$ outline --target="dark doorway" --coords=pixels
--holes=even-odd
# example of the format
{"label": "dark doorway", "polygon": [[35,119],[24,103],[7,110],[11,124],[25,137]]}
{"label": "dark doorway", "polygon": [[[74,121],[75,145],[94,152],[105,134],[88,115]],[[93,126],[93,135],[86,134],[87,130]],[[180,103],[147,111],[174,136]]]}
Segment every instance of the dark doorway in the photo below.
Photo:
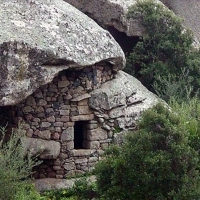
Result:
{"label": "dark doorway", "polygon": [[77,121],[76,123],[75,121],[74,130],[74,149],[84,149],[83,140],[84,142],[84,135],[86,134],[84,134],[86,130],[86,121]]}

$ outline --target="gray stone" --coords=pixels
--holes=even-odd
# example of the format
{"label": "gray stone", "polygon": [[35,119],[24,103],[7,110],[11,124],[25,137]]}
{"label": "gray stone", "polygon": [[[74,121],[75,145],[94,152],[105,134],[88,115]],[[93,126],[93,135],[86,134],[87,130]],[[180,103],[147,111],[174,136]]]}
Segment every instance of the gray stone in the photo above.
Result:
{"label": "gray stone", "polygon": [[125,108],[127,107],[123,106],[119,106],[121,107],[113,108],[109,113],[109,117],[112,119],[119,118],[117,117],[125,116]]}
{"label": "gray stone", "polygon": [[81,95],[75,98],[71,99],[71,101],[81,101],[89,98],[90,97],[92,96],[87,93],[82,95]]}
{"label": "gray stone", "polygon": [[26,104],[30,106],[35,106],[36,104],[36,103],[35,99],[31,96],[29,96],[26,100]]}
{"label": "gray stone", "polygon": [[47,105],[47,103],[44,99],[40,99],[38,103],[36,104],[39,106],[43,106]]}
{"label": "gray stone", "polygon": [[75,164],[73,163],[67,163],[64,165],[64,169],[68,171],[76,169],[75,168]]}
{"label": "gray stone", "polygon": [[90,107],[89,109],[88,105],[84,106],[78,106],[78,111],[80,115],[83,114],[83,115],[88,114],[92,113],[91,112]]}
{"label": "gray stone", "polygon": [[42,122],[41,125],[42,128],[47,128],[51,126],[51,123],[47,122]]}
{"label": "gray stone", "polygon": [[64,0],[69,3],[83,12],[88,14],[91,18],[95,19],[102,26],[106,28],[112,26],[121,32],[124,32],[129,36],[141,35],[143,32],[143,30],[138,20],[136,19],[132,20],[127,18],[128,8],[136,3],[136,0],[125,0],[127,1],[121,0],[94,0],[90,1],[86,0]]}
{"label": "gray stone", "polygon": [[94,118],[94,114],[89,114],[87,115],[83,115],[73,116],[71,117],[71,121],[80,121],[93,120]]}
{"label": "gray stone", "polygon": [[70,82],[67,80],[62,80],[64,81],[59,81],[58,84],[58,88],[61,88],[66,87],[70,85]]}
{"label": "gray stone", "polygon": [[87,148],[92,149],[99,149],[100,147],[100,142],[98,141],[91,141],[87,142]]}
{"label": "gray stone", "polygon": [[[116,78],[112,80],[102,84],[100,88],[95,90],[90,93],[91,97],[89,100],[89,106],[95,110],[104,111],[104,110],[109,111],[109,116],[113,118],[120,118],[123,122],[120,128],[128,128],[130,124],[129,118],[132,118],[132,123],[135,123],[135,120],[141,115],[142,111],[152,107],[159,102],[164,102],[155,95],[146,89],[138,80],[122,71],[120,71],[116,74]],[[130,105],[125,101],[131,98],[138,99],[137,103]]]}
{"label": "gray stone", "polygon": [[0,26],[5,28],[0,28],[0,57],[1,61],[0,68],[1,72],[0,77],[0,105],[13,105],[18,103],[34,92],[38,88],[43,85],[52,81],[54,77],[62,70],[70,68],[78,68],[94,64],[103,61],[112,62],[113,70],[117,71],[125,66],[125,59],[123,51],[110,34],[99,26],[91,19],[67,3],[61,0],[56,0],[52,1],[46,0],[41,1],[37,0],[25,1],[11,0],[13,1],[6,1],[0,0]]}
{"label": "gray stone", "polygon": [[47,121],[53,123],[55,122],[55,117],[53,116],[51,116],[47,118]]}
{"label": "gray stone", "polygon": [[25,113],[29,113],[33,111],[33,108],[31,106],[27,106],[25,107],[21,110]]}
{"label": "gray stone", "polygon": [[22,140],[22,144],[24,148],[25,154],[28,152],[33,156],[35,156],[39,155],[39,158],[44,159],[56,159],[60,153],[60,149],[61,147],[59,142],[51,141],[44,140],[35,138],[25,138],[25,137],[20,140]]}
{"label": "gray stone", "polygon": [[44,130],[46,131],[39,131],[38,136],[39,137],[42,139],[50,140],[51,138],[51,132],[48,130]]}
{"label": "gray stone", "polygon": [[60,115],[69,115],[69,110],[60,110],[59,113],[60,111]]}
{"label": "gray stone", "polygon": [[83,157],[90,156],[93,152],[94,154],[94,150],[88,149],[80,149],[78,150],[72,150],[70,153],[71,156],[78,157]]}
{"label": "gray stone", "polygon": [[99,128],[98,129],[88,130],[87,139],[88,140],[92,141],[99,140],[107,139],[107,131],[103,130],[105,129]]}
{"label": "gray stone", "polygon": [[76,159],[75,162],[75,164],[80,164],[87,163],[88,159],[86,158],[79,158],[81,159]]}
{"label": "gray stone", "polygon": [[72,127],[70,127],[68,128],[62,132],[61,136],[61,140],[64,141],[70,141],[74,140],[74,128]]}

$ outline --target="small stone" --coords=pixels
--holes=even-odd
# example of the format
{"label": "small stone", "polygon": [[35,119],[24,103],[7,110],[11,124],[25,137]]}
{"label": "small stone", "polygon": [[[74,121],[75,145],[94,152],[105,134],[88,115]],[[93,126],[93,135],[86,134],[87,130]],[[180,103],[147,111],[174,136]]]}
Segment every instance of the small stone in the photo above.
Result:
{"label": "small stone", "polygon": [[62,131],[61,127],[55,127],[55,131],[59,133]]}
{"label": "small stone", "polygon": [[108,131],[112,130],[111,129],[110,126],[106,125],[108,124],[103,124],[102,128]]}
{"label": "small stone", "polygon": [[88,159],[86,158],[79,158],[81,159],[76,159],[75,162],[75,164],[80,164],[87,163]]}
{"label": "small stone", "polygon": [[61,122],[68,122],[69,120],[69,116],[62,116],[60,119]]}
{"label": "small stone", "polygon": [[41,106],[40,106],[36,108],[35,111],[37,113],[43,113],[44,112],[44,108]]}
{"label": "small stone", "polygon": [[75,123],[73,122],[67,122],[67,126],[69,127],[73,127]]}
{"label": "small stone", "polygon": [[53,116],[51,116],[47,118],[48,123],[49,122],[53,122],[51,123],[55,122],[55,117]]}
{"label": "small stone", "polygon": [[74,140],[74,128],[72,127],[70,127],[68,128],[62,132],[61,136],[61,140],[64,141],[70,141]]}
{"label": "small stone", "polygon": [[43,94],[42,94],[41,90],[37,90],[34,95],[35,97],[39,98],[43,98]]}
{"label": "small stone", "polygon": [[31,106],[27,106],[25,107],[21,110],[25,113],[29,113],[33,111],[33,108]]}
{"label": "small stone", "polygon": [[61,170],[61,166],[53,166],[53,169],[57,171],[57,170]]}
{"label": "small stone", "polygon": [[89,160],[90,163],[95,162],[99,161],[98,160],[98,158],[96,157],[90,157]]}
{"label": "small stone", "polygon": [[60,110],[59,113],[60,111],[60,115],[67,115],[68,117],[69,113],[69,110]]}
{"label": "small stone", "polygon": [[39,106],[43,106],[47,105],[47,102],[44,100],[42,99],[41,98],[37,104]]}
{"label": "small stone", "polygon": [[48,130],[44,130],[46,131],[40,131],[38,135],[38,137],[40,137],[42,139],[50,140],[51,138],[51,132]]}
{"label": "small stone", "polygon": [[99,123],[103,124],[105,120],[103,119],[105,118],[98,118]]}
{"label": "small stone", "polygon": [[76,169],[75,168],[75,164],[73,163],[67,163],[64,165],[64,169],[68,171]]}
{"label": "small stone", "polygon": [[51,126],[51,123],[47,122],[42,122],[41,125],[42,128],[46,128]]}
{"label": "small stone", "polygon": [[103,143],[100,145],[103,150],[106,150],[108,147],[109,146],[108,143]]}
{"label": "small stone", "polygon": [[26,103],[27,105],[31,106],[35,106],[36,105],[36,101],[35,101],[34,97],[30,96],[28,98],[27,96]]}
{"label": "small stone", "polygon": [[55,122],[54,125],[56,127],[63,127],[63,122]]}
{"label": "small stone", "polygon": [[107,131],[106,131],[101,128],[96,128],[98,129],[88,130],[87,139],[91,141],[92,140],[93,141],[98,140],[102,140],[107,139]]}
{"label": "small stone", "polygon": [[71,121],[80,121],[93,120],[94,119],[94,115],[92,114],[88,114],[90,115],[83,115],[73,116],[71,117]]}
{"label": "small stone", "polygon": [[79,114],[84,114],[85,115],[86,114],[90,114],[91,112],[89,106],[78,106],[78,110]]}
{"label": "small stone", "polygon": [[98,141],[91,141],[87,143],[87,148],[92,149],[99,149],[100,147],[100,142]]}
{"label": "small stone", "polygon": [[28,138],[29,137],[32,137],[33,135],[33,131],[34,133],[33,129],[29,129],[26,134]]}
{"label": "small stone", "polygon": [[60,138],[60,134],[56,132],[53,133],[51,138],[54,140],[59,140]]}
{"label": "small stone", "polygon": [[98,128],[98,124],[87,124],[87,128],[90,129],[94,129]]}
{"label": "small stone", "polygon": [[74,148],[74,141],[67,141],[66,144],[66,149],[69,150],[75,149]]}
{"label": "small stone", "polygon": [[56,179],[63,179],[65,177],[62,175],[56,175]]}
{"label": "small stone", "polygon": [[79,107],[80,106],[84,106],[88,105],[88,99],[85,99],[78,102]]}
{"label": "small stone", "polygon": [[62,88],[66,87],[70,85],[70,82],[67,80],[62,80],[64,81],[59,81],[58,84],[58,88]]}

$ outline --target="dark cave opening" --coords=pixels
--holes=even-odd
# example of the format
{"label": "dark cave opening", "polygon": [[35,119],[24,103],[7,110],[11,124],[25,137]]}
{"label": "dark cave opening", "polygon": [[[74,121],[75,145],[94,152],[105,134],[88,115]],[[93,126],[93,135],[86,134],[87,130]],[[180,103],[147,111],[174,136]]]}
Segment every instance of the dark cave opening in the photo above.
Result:
{"label": "dark cave opening", "polygon": [[115,39],[121,47],[124,52],[126,56],[130,54],[132,51],[132,50],[140,39],[140,37],[138,36],[127,36],[126,33],[118,31],[118,30],[113,27],[109,26],[111,27],[108,27],[107,29],[110,33]]}

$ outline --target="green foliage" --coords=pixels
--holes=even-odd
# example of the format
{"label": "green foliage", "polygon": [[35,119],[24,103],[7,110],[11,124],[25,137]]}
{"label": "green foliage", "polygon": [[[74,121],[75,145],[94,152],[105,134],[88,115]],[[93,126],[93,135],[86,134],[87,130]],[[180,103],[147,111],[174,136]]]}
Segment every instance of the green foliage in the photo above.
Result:
{"label": "green foliage", "polygon": [[199,199],[200,193],[200,183],[198,167],[198,154],[194,149],[189,146],[188,137],[188,133],[182,125],[178,115],[173,113],[163,106],[159,104],[152,109],[144,112],[142,120],[139,123],[139,129],[134,133],[130,133],[127,137],[126,143],[120,147],[114,146],[110,148],[107,152],[106,158],[99,163],[96,168],[97,182],[98,189],[101,195],[105,197],[105,199],[116,200],[114,199],[123,200],[131,199],[138,200],[144,199],[153,200],[195,200]]}
{"label": "green foliage", "polygon": [[[145,33],[135,47],[130,55],[127,59],[127,64],[126,71],[141,80],[144,85],[151,89],[152,84],[159,86],[156,89],[162,92],[163,91],[167,92],[167,96],[171,95],[170,92],[172,88],[177,95],[181,86],[183,91],[181,95],[183,95],[188,88],[182,87],[185,83],[189,83],[189,89],[192,84],[192,88],[195,92],[200,84],[199,75],[200,61],[199,52],[193,46],[193,34],[182,26],[182,19],[177,16],[172,12],[168,10],[161,4],[159,4],[152,0],[138,0],[134,6],[130,7],[128,17],[140,19],[140,23],[144,29]],[[177,88],[173,88],[176,83],[180,86]],[[184,79],[180,82],[183,75]]]}
{"label": "green foliage", "polygon": [[40,197],[42,196],[37,192],[33,186],[34,185],[28,184],[26,184],[22,183],[19,189],[18,189],[16,194],[15,195],[14,199],[17,200],[48,200],[44,197]]}
{"label": "green foliage", "polygon": [[76,194],[74,194],[74,192],[72,188],[68,188],[70,189],[57,190],[53,190],[44,192],[42,195],[44,197],[49,200],[78,200]]}
{"label": "green foliage", "polygon": [[[179,117],[180,122],[182,126],[186,129],[188,133],[189,145],[197,151],[199,156],[199,162],[200,160],[200,103],[198,98],[191,98],[193,99],[188,99],[188,101],[182,102],[181,103],[176,101],[175,99],[171,99],[170,104],[170,105],[172,109]],[[198,169],[200,169],[200,162],[199,165]]]}
{"label": "green foliage", "polygon": [[74,192],[77,196],[79,200],[86,200],[94,198],[96,195],[97,197],[97,186],[95,182],[91,183],[90,184],[85,176],[84,178],[78,179],[75,183],[74,187],[73,188]]}
{"label": "green foliage", "polygon": [[6,134],[6,129],[1,127],[0,131],[2,138],[0,142],[1,146],[0,147],[0,186],[1,184],[0,191],[0,197],[5,200],[9,199],[8,200],[16,199],[18,198],[14,196],[17,195],[22,195],[22,193],[20,194],[20,190],[22,192],[22,190],[28,182],[28,178],[31,174],[32,167],[38,164],[35,160],[28,155],[25,158],[24,151],[24,150],[21,143],[21,137],[24,137],[24,132],[20,125],[19,128],[13,129],[12,133],[8,141],[6,142],[4,141]]}
{"label": "green foliage", "polygon": [[51,191],[46,192],[42,195],[49,199],[54,200],[66,200],[70,199],[79,200],[86,200],[93,199],[95,196],[96,200],[98,198],[97,187],[96,182],[94,182],[90,183],[87,178],[88,177],[81,177],[83,178],[78,178],[75,182],[73,187],[68,189]]}

